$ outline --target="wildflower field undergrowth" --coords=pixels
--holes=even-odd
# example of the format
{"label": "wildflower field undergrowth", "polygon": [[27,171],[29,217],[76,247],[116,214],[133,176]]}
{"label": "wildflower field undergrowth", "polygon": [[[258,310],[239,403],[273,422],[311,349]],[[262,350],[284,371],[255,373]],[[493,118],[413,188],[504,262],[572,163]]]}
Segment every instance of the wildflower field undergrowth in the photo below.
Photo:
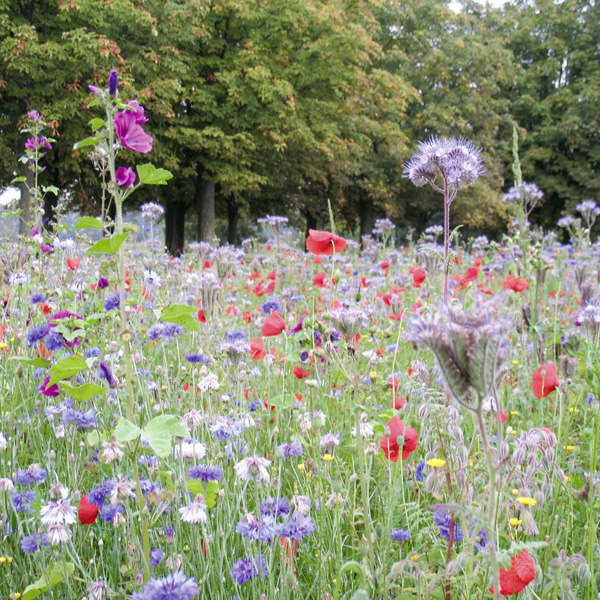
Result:
{"label": "wildflower field undergrowth", "polygon": [[[462,140],[428,140],[405,169],[416,185],[433,185],[443,194],[447,222],[404,247],[392,245],[393,224],[383,219],[361,246],[332,232],[314,231],[300,241],[281,216],[263,219],[265,240],[248,240],[242,249],[192,243],[181,257],[171,258],[157,250],[150,225],[162,214],[160,205],[143,206],[150,236],[146,245],[129,242],[122,220],[123,203],[139,185],[166,184],[171,174],[153,166],[116,166],[120,150],[149,154],[154,142],[142,127],[148,120],[138,102],[121,103],[115,73],[106,90],[91,86],[96,102],[106,113],[91,124],[95,134],[79,146],[102,147],[110,180],[106,189],[118,208],[114,231],[93,245],[84,233],[107,225],[102,219],[81,218],[71,238],[35,229],[29,239],[3,249],[4,278],[0,324],[0,594],[2,598],[178,600],[395,598],[399,599],[540,598],[598,599],[600,575],[599,514],[600,246],[589,239],[598,208],[592,201],[578,206],[583,219],[570,218],[570,244],[526,226],[528,211],[539,198],[538,187],[518,181],[506,200],[514,203],[519,227],[497,244],[483,237],[463,242],[449,232],[450,204],[458,192],[484,173],[479,150]],[[53,141],[42,137],[43,118],[34,111],[25,159],[38,174],[39,162]],[[41,202],[44,192],[35,182],[34,198]]]}

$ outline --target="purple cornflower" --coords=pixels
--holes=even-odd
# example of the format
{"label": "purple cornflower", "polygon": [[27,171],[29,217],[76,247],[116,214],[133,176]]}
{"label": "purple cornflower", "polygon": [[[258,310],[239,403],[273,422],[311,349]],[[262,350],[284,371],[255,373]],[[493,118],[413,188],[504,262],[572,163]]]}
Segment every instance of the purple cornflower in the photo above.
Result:
{"label": "purple cornflower", "polygon": [[[451,519],[443,510],[437,510],[434,514],[434,523],[439,529],[440,536],[448,540],[449,540]],[[455,521],[454,526],[454,535],[453,539],[454,543],[458,543],[462,541],[464,536],[462,530]]]}
{"label": "purple cornflower", "polygon": [[267,543],[271,541],[275,534],[275,530],[273,526],[273,517],[257,518],[250,514],[246,514],[237,524],[235,532],[251,540]]}
{"label": "purple cornflower", "polygon": [[111,70],[109,75],[108,82],[108,91],[111,96],[116,96],[118,92],[118,74],[116,70]]}
{"label": "purple cornflower", "polygon": [[43,544],[46,548],[50,546],[47,534],[32,534],[34,535],[27,536],[21,539],[20,545],[22,552],[26,554],[30,554],[38,551]]}
{"label": "purple cornflower", "polygon": [[219,466],[213,466],[200,464],[189,467],[188,472],[188,478],[193,479],[207,481],[217,481],[223,478],[223,469]]}
{"label": "purple cornflower", "polygon": [[423,470],[426,465],[426,461],[422,461],[417,464],[417,466],[415,472],[415,478],[418,482],[422,482],[424,478],[423,474]]}
{"label": "purple cornflower", "polygon": [[264,516],[270,516],[274,518],[277,518],[290,513],[290,508],[287,499],[284,497],[276,498],[270,497],[260,502],[260,513]]}
{"label": "purple cornflower", "polygon": [[88,501],[90,504],[94,504],[102,508],[106,502],[112,491],[114,487],[115,483],[113,479],[106,479],[103,483],[99,485],[95,488],[89,491],[88,496]]}
{"label": "purple cornflower", "polygon": [[260,577],[264,578],[268,576],[268,572],[266,568],[266,559],[261,555],[255,557],[249,556],[245,559],[239,560],[233,563],[232,568],[229,573],[231,579],[240,585],[243,585],[254,578]]}
{"label": "purple cornflower", "polygon": [[313,520],[309,515],[305,515],[299,512],[295,512],[287,522],[282,524],[279,531],[279,535],[282,537],[286,537],[293,540],[301,540],[315,531],[316,526]]}
{"label": "purple cornflower", "polygon": [[29,347],[33,346],[48,333],[49,326],[46,324],[40,324],[42,325],[37,325],[28,331],[27,336],[27,340]]}
{"label": "purple cornflower", "polygon": [[30,514],[34,513],[34,510],[31,505],[35,502],[35,495],[34,491],[27,490],[21,493],[14,491],[12,499],[13,505],[16,512],[24,512]]}
{"label": "purple cornflower", "polygon": [[282,312],[282,307],[281,303],[278,299],[274,298],[270,298],[261,304],[261,309],[263,314],[270,314],[276,310],[280,313]]}
{"label": "purple cornflower", "polygon": [[155,567],[159,565],[164,557],[164,552],[161,548],[157,548],[155,549],[151,549],[150,552],[150,564]]}
{"label": "purple cornflower", "polygon": [[32,464],[26,469],[17,469],[13,478],[13,482],[22,485],[30,485],[34,483],[40,484],[45,482],[47,475],[47,471],[38,464]]}
{"label": "purple cornflower", "polygon": [[43,303],[47,300],[45,294],[39,292],[35,292],[31,294],[30,299],[30,303],[32,304]]}
{"label": "purple cornflower", "polygon": [[285,460],[290,456],[296,457],[300,457],[303,453],[303,447],[301,442],[297,440],[293,440],[292,442],[288,443],[281,444],[276,448],[276,452],[278,456]]}
{"label": "purple cornflower", "polygon": [[401,542],[411,538],[411,531],[397,528],[392,530],[390,533],[391,539],[395,541]]}
{"label": "purple cornflower", "polygon": [[61,333],[52,328],[43,341],[47,349],[52,352],[63,348],[63,339]]}
{"label": "purple cornflower", "polygon": [[134,592],[131,597],[131,600],[191,600],[198,592],[198,586],[193,576],[189,578],[181,571],[176,571],[160,579],[153,578],[148,581],[142,592]]}
{"label": "purple cornflower", "polygon": [[68,408],[62,412],[62,422],[65,424],[69,424],[74,423],[83,428],[91,428],[96,426],[95,413],[94,409],[91,408],[85,412],[76,409]]}
{"label": "purple cornflower", "polygon": [[[115,517],[118,513],[123,514],[126,512],[123,506],[119,504],[108,504],[100,509],[99,515],[104,521],[108,523],[112,523]],[[89,502],[89,495],[88,500]]]}
{"label": "purple cornflower", "polygon": [[118,308],[120,304],[120,295],[117,291],[117,293],[111,295],[107,297],[104,301],[104,309],[108,312]]}
{"label": "purple cornflower", "polygon": [[212,359],[206,354],[192,353],[188,353],[190,354],[186,354],[185,358],[188,362],[195,363],[210,364]]}

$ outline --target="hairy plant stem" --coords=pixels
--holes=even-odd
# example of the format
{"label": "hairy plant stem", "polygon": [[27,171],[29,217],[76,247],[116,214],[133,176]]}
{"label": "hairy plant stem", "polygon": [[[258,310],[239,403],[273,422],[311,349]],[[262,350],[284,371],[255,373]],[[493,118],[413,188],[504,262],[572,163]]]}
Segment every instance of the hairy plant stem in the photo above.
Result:
{"label": "hairy plant stem", "polygon": [[444,178],[444,304],[447,304],[448,296],[449,272],[449,255],[450,233],[450,202],[448,181]]}
{"label": "hairy plant stem", "polygon": [[373,574],[374,589],[378,589],[377,570],[377,566],[374,553],[372,535],[370,516],[370,505],[365,471],[364,450],[364,441],[360,433],[360,411],[357,410],[355,414],[355,424],[357,433],[359,472],[359,476],[361,484],[361,490],[365,528],[369,557]]}
{"label": "hairy plant stem", "polygon": [[[126,380],[126,416],[129,421],[133,421],[133,393],[131,367],[130,333],[127,328],[127,315],[125,309],[125,291],[126,279],[124,246],[122,244],[119,249],[119,298],[121,326],[121,338],[123,345],[123,359],[125,364]],[[130,452],[132,467],[137,493],[137,502],[142,529],[143,561],[144,584],[150,579],[150,546],[148,526],[148,522],[143,510],[144,505],[136,454],[137,447],[130,443]],[[116,225],[117,235],[123,234],[123,216],[122,209],[123,199],[120,195],[116,182],[115,155],[115,147],[113,117],[112,109],[107,107],[107,117],[110,181],[113,188],[112,192],[116,208]]]}
{"label": "hairy plant stem", "polygon": [[590,571],[590,575],[588,589],[588,598],[593,598],[596,591],[596,582],[594,570],[595,551],[597,536],[597,523],[594,517],[595,494],[594,493],[594,479],[597,469],[597,461],[598,441],[600,426],[600,415],[597,410],[594,415],[594,422],[589,472],[590,472],[591,488],[590,497],[588,503],[588,534],[587,561]]}
{"label": "hairy plant stem", "polygon": [[483,411],[481,403],[480,402],[476,413],[482,442],[486,455],[488,466],[489,477],[488,490],[488,502],[486,520],[487,522],[488,534],[492,534],[488,544],[490,551],[490,556],[493,572],[494,589],[493,596],[494,600],[500,600],[500,591],[499,568],[496,552],[495,542],[496,522],[496,470],[486,430]]}

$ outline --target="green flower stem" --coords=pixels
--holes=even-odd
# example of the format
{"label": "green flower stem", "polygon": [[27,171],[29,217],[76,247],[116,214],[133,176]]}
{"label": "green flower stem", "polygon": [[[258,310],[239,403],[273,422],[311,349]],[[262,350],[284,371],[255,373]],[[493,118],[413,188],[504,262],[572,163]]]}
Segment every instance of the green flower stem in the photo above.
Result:
{"label": "green flower stem", "polygon": [[588,502],[588,520],[587,561],[590,571],[590,577],[588,587],[588,599],[594,598],[596,593],[596,582],[594,569],[595,557],[595,550],[597,542],[597,523],[594,517],[595,497],[593,480],[597,471],[597,462],[598,442],[600,426],[600,415],[596,409],[594,416],[594,423],[589,471],[591,480],[590,487],[590,498]]}
{"label": "green flower stem", "polygon": [[374,553],[372,535],[372,531],[370,517],[370,507],[367,482],[365,473],[364,446],[364,442],[363,438],[360,434],[360,411],[357,410],[355,414],[355,423],[357,434],[358,450],[359,472],[359,476],[361,484],[361,490],[365,528],[369,557],[373,574],[374,588],[378,589],[377,570],[377,566]]}
{"label": "green flower stem", "polygon": [[488,489],[488,503],[486,521],[487,521],[488,535],[492,534],[488,545],[490,549],[490,557],[492,565],[494,586],[494,591],[493,596],[494,600],[500,600],[500,591],[499,568],[494,541],[494,534],[496,530],[496,471],[492,454],[487,435],[483,412],[481,402],[476,412],[483,446],[485,451],[488,465],[489,478]]}

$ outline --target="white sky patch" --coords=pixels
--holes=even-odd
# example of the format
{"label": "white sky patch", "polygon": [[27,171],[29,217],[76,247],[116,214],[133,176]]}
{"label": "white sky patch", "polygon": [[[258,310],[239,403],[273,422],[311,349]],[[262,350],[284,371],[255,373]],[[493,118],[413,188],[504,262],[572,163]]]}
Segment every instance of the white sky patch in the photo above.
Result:
{"label": "white sky patch", "polygon": [[18,188],[8,188],[5,190],[0,192],[0,205],[4,206],[8,204],[12,201],[20,197],[20,192]]}

